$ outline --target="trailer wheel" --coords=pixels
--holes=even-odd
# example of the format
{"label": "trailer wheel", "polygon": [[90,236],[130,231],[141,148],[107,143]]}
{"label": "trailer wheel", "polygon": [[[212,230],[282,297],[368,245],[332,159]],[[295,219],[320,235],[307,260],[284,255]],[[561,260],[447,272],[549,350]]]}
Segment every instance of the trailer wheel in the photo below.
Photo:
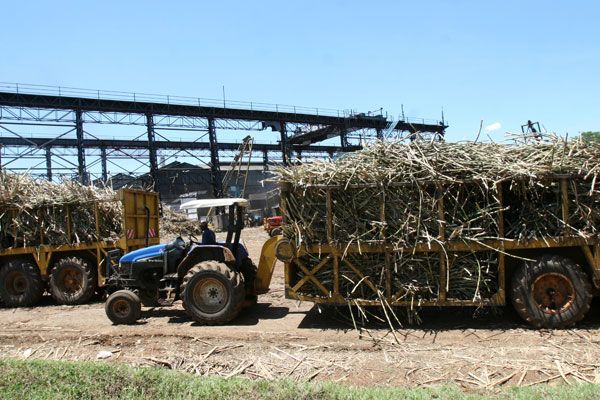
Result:
{"label": "trailer wheel", "polygon": [[137,294],[129,290],[120,290],[115,292],[109,296],[105,304],[105,312],[107,316],[115,325],[122,324],[133,324],[141,318],[141,301]]}
{"label": "trailer wheel", "polygon": [[50,290],[53,297],[59,304],[73,305],[86,303],[94,294],[97,286],[96,271],[85,259],[77,257],[61,258],[54,266],[50,278]]}
{"label": "trailer wheel", "polygon": [[181,296],[184,307],[189,316],[197,322],[207,325],[219,325],[227,323],[234,319],[239,313],[242,307],[245,296],[244,282],[241,274],[232,270],[225,264],[214,261],[204,261],[191,268],[185,276],[181,288]]}
{"label": "trailer wheel", "polygon": [[19,259],[8,262],[5,266],[0,267],[0,297],[5,304],[10,307],[25,307],[32,306],[38,303],[42,297],[43,293],[43,286],[39,270],[33,262],[27,260]]}
{"label": "trailer wheel", "polygon": [[537,328],[563,328],[571,326],[583,319],[590,307],[592,296],[592,288],[588,277],[582,268],[567,258],[555,255],[546,255],[533,262],[523,264],[515,273],[512,278],[512,303],[519,315],[531,325]]}

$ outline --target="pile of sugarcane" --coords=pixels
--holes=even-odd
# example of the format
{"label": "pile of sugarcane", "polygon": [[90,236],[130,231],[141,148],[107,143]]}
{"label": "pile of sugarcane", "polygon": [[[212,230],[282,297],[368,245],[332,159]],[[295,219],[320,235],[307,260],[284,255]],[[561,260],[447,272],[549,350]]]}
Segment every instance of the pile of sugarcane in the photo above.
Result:
{"label": "pile of sugarcane", "polygon": [[[438,292],[439,253],[415,253],[409,250],[419,245],[450,241],[479,242],[489,239],[503,239],[526,240],[561,235],[567,230],[572,234],[588,238],[597,235],[600,227],[600,193],[596,178],[600,171],[600,145],[577,139],[568,141],[554,138],[543,142],[515,145],[491,143],[427,143],[377,142],[359,151],[345,155],[334,161],[318,161],[275,171],[282,186],[282,201],[285,220],[284,234],[299,247],[312,244],[338,243],[342,245],[376,243],[392,244],[398,251],[393,253],[393,284],[398,292],[417,300],[435,298]],[[497,256],[495,252],[445,254],[449,268],[449,298],[476,300],[493,294],[496,289]],[[382,277],[385,266],[384,255],[348,253],[347,257],[383,291]],[[348,285],[339,290],[348,298],[361,297],[360,290],[365,291],[367,297],[375,298],[366,289],[354,287],[360,279],[350,271],[343,271]],[[561,207],[560,178],[568,177],[569,192],[569,219],[563,222]],[[329,239],[327,231],[327,195],[329,191],[332,203],[333,230]],[[504,235],[500,235],[499,216],[503,212]],[[328,267],[319,271],[322,279],[327,280]],[[440,211],[440,198],[444,208]],[[441,224],[440,212],[445,222]]]}
{"label": "pile of sugarcane", "polygon": [[[34,178],[25,174],[13,174],[1,170],[0,175],[0,248],[34,246],[43,244],[54,245],[82,243],[103,240],[116,240],[120,236],[122,228],[122,206],[112,189],[104,187],[86,186],[74,181],[56,183]],[[96,228],[96,216],[95,203],[98,208],[98,232]]]}
{"label": "pile of sugarcane", "polygon": [[187,215],[183,213],[174,211],[166,206],[163,206],[163,214],[160,221],[160,237],[168,240],[179,236],[186,238],[192,235],[199,237],[202,233],[200,229],[200,221],[188,219]]}

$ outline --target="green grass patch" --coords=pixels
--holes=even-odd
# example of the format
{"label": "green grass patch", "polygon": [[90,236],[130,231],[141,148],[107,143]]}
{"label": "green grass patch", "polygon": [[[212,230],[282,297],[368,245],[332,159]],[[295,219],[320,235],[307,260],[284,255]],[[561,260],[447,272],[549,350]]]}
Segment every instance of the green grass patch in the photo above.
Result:
{"label": "green grass patch", "polygon": [[247,400],[267,398],[271,400],[330,399],[478,399],[486,398],[533,399],[551,398],[556,399],[600,399],[600,385],[556,386],[541,386],[530,388],[508,388],[498,392],[465,392],[454,386],[442,386],[430,388],[411,388],[355,387],[330,383],[296,383],[288,380],[268,381],[256,381],[243,379],[203,378],[180,372],[154,368],[135,368],[121,364],[86,362],[74,362],[0,359],[0,399],[150,399],[243,399]]}

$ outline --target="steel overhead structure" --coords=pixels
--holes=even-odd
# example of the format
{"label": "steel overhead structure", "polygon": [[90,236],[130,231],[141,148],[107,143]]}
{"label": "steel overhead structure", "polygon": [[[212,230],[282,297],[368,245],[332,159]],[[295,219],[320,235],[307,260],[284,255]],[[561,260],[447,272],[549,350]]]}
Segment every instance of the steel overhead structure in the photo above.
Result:
{"label": "steel overhead structure", "polygon": [[[340,125],[334,124],[311,131],[298,134],[288,138],[288,144],[293,145],[303,144],[307,145],[320,142],[330,138],[339,136],[341,139],[341,147],[344,148],[347,144],[348,134],[363,128],[355,125]],[[409,119],[391,123],[395,123],[393,130],[415,134],[420,132],[425,133],[433,133],[442,139],[448,126],[444,121],[434,122],[436,121],[428,122],[422,119],[420,120],[407,120]],[[378,139],[383,139],[379,133],[385,128],[389,128],[387,119],[385,124],[374,127],[368,127],[376,130]],[[374,119],[374,124],[377,122]]]}
{"label": "steel overhead structure", "polygon": [[[90,181],[89,168],[101,166],[101,177],[108,180],[108,164],[121,166],[113,160],[124,158],[134,160],[140,165],[132,172],[149,173],[154,180],[159,166],[159,151],[169,155],[167,159],[181,155],[195,159],[210,168],[214,194],[222,193],[220,168],[222,153],[237,151],[240,143],[224,141],[217,134],[218,129],[230,131],[247,130],[260,132],[268,129],[279,134],[278,143],[254,143],[253,149],[263,153],[263,164],[278,161],[287,164],[303,155],[333,156],[337,152],[359,150],[360,142],[352,143],[350,134],[359,131],[376,138],[385,129],[389,129],[391,123],[382,115],[372,115],[347,111],[289,106],[272,104],[166,96],[45,86],[0,83],[0,148],[4,148],[1,161],[3,168],[12,169],[16,160],[26,158],[40,158],[40,163],[31,169],[46,169],[46,176],[52,180],[53,171],[72,171],[83,184]],[[122,125],[137,126],[145,130],[133,139],[110,139],[96,135],[85,128],[92,125]],[[442,136],[447,125],[440,123],[419,125],[399,120],[397,130],[439,132]],[[314,144],[333,137],[340,137],[340,146]],[[193,140],[176,141],[178,132],[186,132],[194,136]],[[93,154],[99,158],[91,163],[85,159]],[[31,133],[36,128],[42,132]],[[56,149],[64,149],[60,155]]]}
{"label": "steel overhead structure", "polygon": [[324,115],[303,113],[285,110],[277,111],[196,105],[174,104],[126,100],[118,100],[98,98],[74,97],[58,95],[35,94],[0,91],[0,105],[18,107],[60,110],[73,110],[103,112],[131,113],[145,115],[149,114],[182,117],[194,117],[256,121],[283,121],[287,123],[297,123],[317,125],[335,125],[342,126],[345,122],[350,126],[358,128],[381,128],[386,126],[387,122],[386,118],[382,116],[374,117],[366,117],[361,114],[343,115]]}
{"label": "steel overhead structure", "polygon": [[[34,138],[2,137],[0,140],[1,146],[32,146],[42,148],[50,147],[57,148],[77,148],[78,144],[78,139],[62,138]],[[147,143],[143,141],[137,141],[113,139],[84,139],[80,145],[85,149],[105,149],[113,147],[123,149],[148,149]],[[191,142],[160,140],[154,140],[154,145],[160,149],[179,150],[183,149],[198,150],[212,150],[212,145],[208,142]],[[334,153],[340,151],[342,147],[322,145],[318,146],[304,145],[298,145],[293,147],[295,151],[317,153]],[[255,151],[268,151],[272,152],[281,150],[280,145],[276,144],[255,143],[253,147]],[[240,143],[227,143],[219,142],[214,144],[217,150],[222,151],[238,151]],[[360,149],[360,146],[350,146],[347,150],[352,151]]]}

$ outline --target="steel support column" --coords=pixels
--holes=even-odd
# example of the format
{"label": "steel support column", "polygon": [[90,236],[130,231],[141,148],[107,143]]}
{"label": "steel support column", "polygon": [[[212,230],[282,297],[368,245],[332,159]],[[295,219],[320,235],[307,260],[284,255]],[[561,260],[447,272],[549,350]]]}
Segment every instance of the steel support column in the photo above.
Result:
{"label": "steel support column", "polygon": [[155,140],[155,135],[154,126],[153,115],[149,113],[146,113],[146,119],[148,142],[149,159],[150,169],[150,175],[152,179],[152,184],[154,189],[157,189],[157,177],[158,167],[157,154]]}
{"label": "steel support column", "polygon": [[376,138],[379,140],[383,140],[383,130],[379,128],[377,128],[376,131]]}
{"label": "steel support column", "polygon": [[102,177],[103,182],[107,182],[108,180],[107,162],[107,158],[106,147],[101,147],[100,150],[101,163]]}
{"label": "steel support column", "polygon": [[290,148],[288,144],[287,135],[286,122],[284,121],[280,121],[280,141],[282,156],[283,165],[288,167],[290,160]]}
{"label": "steel support column", "polygon": [[214,118],[208,118],[208,132],[210,148],[211,166],[211,184],[213,188],[213,194],[215,198],[219,198],[223,197],[223,191],[221,175],[220,170],[220,166],[218,148],[218,144],[217,140],[215,123]]}
{"label": "steel support column", "polygon": [[48,181],[52,182],[52,157],[51,159],[52,154],[51,147],[46,147],[45,150],[46,163],[47,177]]}
{"label": "steel support column", "polygon": [[267,150],[263,150],[263,169],[264,171],[268,171],[269,169],[268,163],[269,161],[268,156],[268,152]]}
{"label": "steel support column", "polygon": [[340,140],[342,151],[346,151],[349,146],[347,135],[347,127],[344,125],[340,127]]}
{"label": "steel support column", "polygon": [[83,113],[81,109],[77,109],[75,112],[75,116],[77,148],[78,170],[78,178],[80,182],[84,184],[88,184],[85,156],[85,151],[83,145],[84,138],[83,121]]}

